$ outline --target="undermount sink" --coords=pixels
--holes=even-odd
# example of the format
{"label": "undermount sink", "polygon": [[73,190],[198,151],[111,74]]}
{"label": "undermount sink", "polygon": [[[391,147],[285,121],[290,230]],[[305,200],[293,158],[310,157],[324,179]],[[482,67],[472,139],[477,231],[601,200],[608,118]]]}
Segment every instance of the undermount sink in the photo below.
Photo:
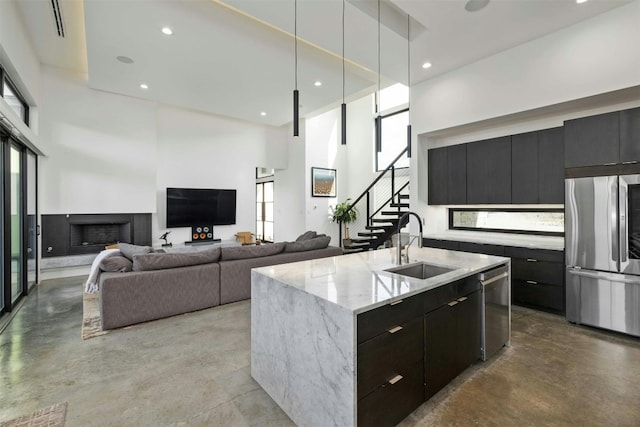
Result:
{"label": "undermount sink", "polygon": [[422,262],[415,263],[386,269],[385,271],[397,274],[411,277],[419,279],[426,279],[430,278],[453,271],[454,269],[439,266]]}

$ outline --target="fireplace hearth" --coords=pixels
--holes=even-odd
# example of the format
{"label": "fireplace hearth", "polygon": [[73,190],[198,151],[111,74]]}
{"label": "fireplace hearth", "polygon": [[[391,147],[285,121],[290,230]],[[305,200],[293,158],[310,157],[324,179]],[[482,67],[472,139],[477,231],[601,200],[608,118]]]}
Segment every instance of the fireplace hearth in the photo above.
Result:
{"label": "fireplace hearth", "polygon": [[97,253],[103,250],[105,246],[121,242],[142,245],[151,245],[151,214],[71,214],[67,215],[42,215],[42,227],[43,257],[49,257],[73,255]]}

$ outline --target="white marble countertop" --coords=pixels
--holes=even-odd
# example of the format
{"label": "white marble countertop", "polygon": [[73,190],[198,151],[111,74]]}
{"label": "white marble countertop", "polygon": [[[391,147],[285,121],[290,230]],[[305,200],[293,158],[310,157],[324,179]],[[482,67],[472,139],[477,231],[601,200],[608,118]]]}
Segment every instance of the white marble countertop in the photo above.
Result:
{"label": "white marble countertop", "polygon": [[483,235],[461,231],[452,231],[452,232],[436,234],[425,234],[423,238],[433,239],[488,244],[521,247],[532,249],[544,249],[564,251],[564,237],[542,236],[515,234],[510,235],[493,233]]}
{"label": "white marble countertop", "polygon": [[410,247],[410,263],[421,261],[440,266],[453,268],[453,271],[423,280],[391,273],[383,270],[396,267],[396,249],[392,248],[272,266],[253,269],[253,274],[260,274],[274,279],[284,284],[298,289],[326,300],[357,314],[383,305],[457,280],[482,271],[510,262],[509,258],[429,248]]}

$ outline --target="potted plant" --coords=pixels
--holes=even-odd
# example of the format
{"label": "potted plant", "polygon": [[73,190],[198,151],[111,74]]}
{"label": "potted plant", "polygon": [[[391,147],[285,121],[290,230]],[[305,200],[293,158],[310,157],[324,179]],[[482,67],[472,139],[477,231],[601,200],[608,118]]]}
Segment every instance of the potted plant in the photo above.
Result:
{"label": "potted plant", "polygon": [[358,213],[357,208],[354,207],[350,209],[352,205],[350,203],[349,205],[350,197],[343,202],[338,203],[335,207],[331,206],[331,216],[330,218],[331,222],[341,222],[343,227],[344,232],[343,235],[344,237],[342,242],[344,247],[351,245],[351,240],[349,234],[349,230],[347,225],[356,221]]}

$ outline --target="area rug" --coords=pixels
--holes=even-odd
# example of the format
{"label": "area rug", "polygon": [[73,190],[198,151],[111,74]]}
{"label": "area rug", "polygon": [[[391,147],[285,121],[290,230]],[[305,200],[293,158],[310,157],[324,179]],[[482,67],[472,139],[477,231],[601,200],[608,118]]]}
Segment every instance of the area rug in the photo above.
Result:
{"label": "area rug", "polygon": [[99,308],[99,293],[89,293],[83,292],[83,314],[82,331],[81,333],[82,339],[87,339],[107,334],[109,332],[102,330],[101,320]]}
{"label": "area rug", "polygon": [[67,408],[67,402],[56,404],[39,410],[29,415],[23,416],[4,422],[0,423],[0,427],[63,427],[65,424]]}

